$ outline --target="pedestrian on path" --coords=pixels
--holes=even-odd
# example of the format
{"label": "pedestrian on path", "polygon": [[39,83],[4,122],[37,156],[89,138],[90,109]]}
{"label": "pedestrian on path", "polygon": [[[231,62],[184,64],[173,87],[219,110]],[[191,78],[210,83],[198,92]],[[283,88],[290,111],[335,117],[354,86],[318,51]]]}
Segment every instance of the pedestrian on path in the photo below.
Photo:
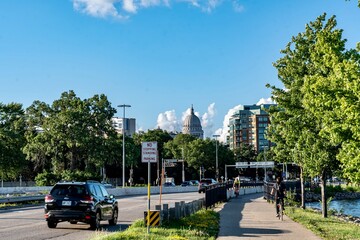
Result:
{"label": "pedestrian on path", "polygon": [[280,216],[279,215],[279,204],[281,204],[284,211],[284,200],[286,193],[286,189],[285,185],[282,181],[282,177],[278,176],[276,179],[276,183],[275,183],[271,192],[271,195],[275,195],[275,199],[276,217]]}

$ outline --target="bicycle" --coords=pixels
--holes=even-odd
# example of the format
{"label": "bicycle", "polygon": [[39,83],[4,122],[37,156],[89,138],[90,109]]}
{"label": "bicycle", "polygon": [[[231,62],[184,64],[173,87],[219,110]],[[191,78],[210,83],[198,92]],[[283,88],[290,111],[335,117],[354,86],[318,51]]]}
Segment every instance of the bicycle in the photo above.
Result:
{"label": "bicycle", "polygon": [[239,188],[237,187],[234,188],[235,197],[237,198],[239,195]]}

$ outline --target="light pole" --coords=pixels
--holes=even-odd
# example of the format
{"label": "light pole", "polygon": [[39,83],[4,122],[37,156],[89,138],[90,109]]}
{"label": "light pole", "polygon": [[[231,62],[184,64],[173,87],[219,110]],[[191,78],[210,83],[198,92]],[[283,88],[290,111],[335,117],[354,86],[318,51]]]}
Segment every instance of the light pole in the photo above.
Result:
{"label": "light pole", "polygon": [[220,180],[218,179],[219,177],[218,160],[218,144],[217,137],[221,136],[219,135],[213,135],[214,138],[215,136],[216,146],[216,181]]}
{"label": "light pole", "polygon": [[127,107],[131,107],[131,105],[121,104],[123,105],[118,105],[118,107],[122,107],[123,109],[123,117],[122,124],[123,140],[123,153],[122,172],[122,186],[124,189],[125,185],[125,108]]}

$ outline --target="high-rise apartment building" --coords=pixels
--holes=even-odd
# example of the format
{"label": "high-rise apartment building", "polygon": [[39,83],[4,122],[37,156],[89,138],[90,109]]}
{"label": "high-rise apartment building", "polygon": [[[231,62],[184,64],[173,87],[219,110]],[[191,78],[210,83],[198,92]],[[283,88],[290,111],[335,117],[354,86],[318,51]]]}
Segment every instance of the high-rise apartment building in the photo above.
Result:
{"label": "high-rise apartment building", "polygon": [[136,130],[136,122],[135,118],[125,118],[123,124],[123,118],[115,117],[113,117],[112,120],[113,125],[115,129],[117,132],[122,134],[124,128],[126,136],[128,136],[132,137]]}
{"label": "high-rise apartment building", "polygon": [[270,121],[269,114],[264,110],[275,104],[263,104],[261,105],[245,105],[241,106],[241,109],[231,116],[229,120],[229,134],[227,140],[229,146],[232,150],[240,147],[241,143],[249,144],[254,146],[254,149],[258,152],[262,151],[266,148],[270,147],[270,141],[266,139],[266,130]]}

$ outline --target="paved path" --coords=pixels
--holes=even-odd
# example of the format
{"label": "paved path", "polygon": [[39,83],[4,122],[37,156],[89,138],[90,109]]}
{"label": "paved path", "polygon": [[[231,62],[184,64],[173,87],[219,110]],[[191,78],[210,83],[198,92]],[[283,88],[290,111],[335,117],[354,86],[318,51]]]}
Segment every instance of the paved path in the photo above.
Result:
{"label": "paved path", "polygon": [[249,195],[242,195],[237,198],[232,199],[223,205],[221,209],[217,209],[220,214],[220,231],[217,240],[243,239],[241,240],[252,239],[275,239],[298,240],[318,240],[322,239],[311,232],[301,225],[293,221],[286,216],[284,216],[284,221],[281,221],[276,217],[275,206],[264,200],[262,194],[251,194]]}

